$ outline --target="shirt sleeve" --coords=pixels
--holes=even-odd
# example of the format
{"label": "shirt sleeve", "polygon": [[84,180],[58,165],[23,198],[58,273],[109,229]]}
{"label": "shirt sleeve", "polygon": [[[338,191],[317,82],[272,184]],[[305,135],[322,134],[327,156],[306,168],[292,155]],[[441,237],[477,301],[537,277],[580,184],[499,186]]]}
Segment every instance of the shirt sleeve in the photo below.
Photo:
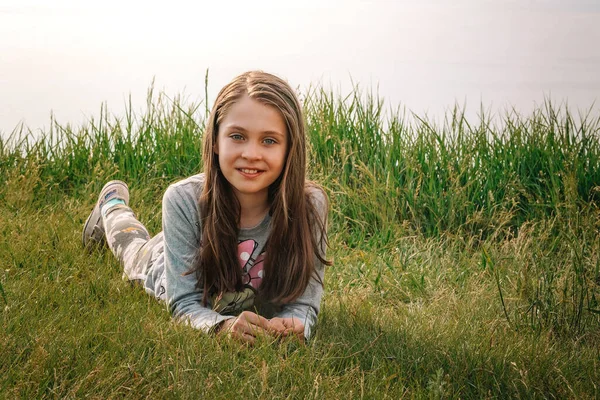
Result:
{"label": "shirt sleeve", "polygon": [[[323,293],[323,286],[320,282],[324,282],[324,266],[315,255],[315,275],[311,278],[307,287],[301,296],[291,303],[285,305],[280,312],[275,315],[275,317],[286,318],[294,317],[299,319],[303,322],[304,328],[304,336],[306,340],[310,339],[312,330],[317,321],[321,300]],[[328,204],[327,199],[324,193],[321,189],[311,189],[311,198],[317,212],[326,230]],[[326,255],[326,231],[321,235],[317,226],[313,226],[313,233],[320,244],[321,255],[324,259]]]}
{"label": "shirt sleeve", "polygon": [[196,272],[188,273],[192,270],[199,246],[201,237],[200,220],[196,198],[193,194],[185,191],[182,185],[169,187],[163,196],[162,209],[162,221],[164,237],[166,303],[173,318],[188,323],[194,328],[209,332],[219,323],[232,317],[222,315],[215,311],[202,305],[203,290],[196,287],[197,277]]}

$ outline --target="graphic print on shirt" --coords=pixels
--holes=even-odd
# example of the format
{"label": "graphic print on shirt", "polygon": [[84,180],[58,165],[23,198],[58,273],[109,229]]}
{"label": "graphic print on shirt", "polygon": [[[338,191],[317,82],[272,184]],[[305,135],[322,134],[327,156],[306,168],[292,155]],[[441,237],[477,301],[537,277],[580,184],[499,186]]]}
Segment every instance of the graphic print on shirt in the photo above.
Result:
{"label": "graphic print on shirt", "polygon": [[244,310],[250,308],[254,305],[255,293],[251,287],[247,286],[240,292],[225,292],[219,295],[215,295],[212,300],[213,306],[213,310],[223,314],[232,314],[230,315],[238,314]]}
{"label": "graphic print on shirt", "polygon": [[238,257],[242,271],[242,282],[246,287],[240,292],[228,292],[214,296],[212,301],[214,310],[222,314],[237,314],[253,306],[256,292],[262,282],[264,265],[264,252],[260,254],[254,259],[252,256],[258,247],[258,243],[251,239],[238,242]]}
{"label": "graphic print on shirt", "polygon": [[242,283],[245,285],[249,285],[256,290],[258,289],[263,279],[264,261],[265,252],[263,252],[254,259],[252,256],[258,245],[253,239],[247,239],[249,240],[240,241],[238,245],[238,256],[242,270]]}

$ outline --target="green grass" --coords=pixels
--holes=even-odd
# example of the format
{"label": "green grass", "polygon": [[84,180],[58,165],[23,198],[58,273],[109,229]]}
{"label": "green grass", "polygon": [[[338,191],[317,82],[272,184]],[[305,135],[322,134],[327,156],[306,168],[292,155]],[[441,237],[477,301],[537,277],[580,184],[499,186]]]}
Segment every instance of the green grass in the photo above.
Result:
{"label": "green grass", "polygon": [[198,171],[205,107],[149,92],[148,112],[137,116],[128,107],[123,118],[114,118],[103,106],[100,116],[81,128],[53,123],[51,130],[35,138],[25,127],[0,143],[0,304],[0,398],[231,398],[235,396],[258,398],[600,398],[600,271],[599,250],[600,126],[597,119],[573,117],[567,109],[554,109],[549,103],[526,117],[512,113],[491,121],[467,122],[456,108],[441,125],[385,108],[380,100],[356,90],[343,99],[317,88],[304,95],[310,141],[310,175],[325,186],[332,202],[329,255],[335,263],[326,273],[326,291],[317,329],[310,344],[263,341],[252,349],[172,323],[165,307],[122,279],[118,263],[107,252],[84,253],[80,247],[80,230],[104,181],[116,177],[130,182],[133,208],[154,234],[160,229],[160,198],[168,183]]}

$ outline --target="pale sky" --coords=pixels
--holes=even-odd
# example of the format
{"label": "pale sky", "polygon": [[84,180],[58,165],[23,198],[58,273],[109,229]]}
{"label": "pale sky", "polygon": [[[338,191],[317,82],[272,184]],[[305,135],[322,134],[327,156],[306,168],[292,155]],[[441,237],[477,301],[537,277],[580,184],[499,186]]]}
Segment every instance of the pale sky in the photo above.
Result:
{"label": "pale sky", "polygon": [[567,102],[574,108],[589,108],[600,94],[600,1],[443,0],[365,1],[303,1],[295,4],[279,1],[233,1],[211,2],[185,1],[105,1],[101,2],[22,0],[0,0],[0,134],[7,135],[21,120],[34,130],[48,127],[51,109],[61,123],[79,124],[99,112],[100,104],[106,100],[111,113],[122,115],[126,98],[130,92],[137,108],[145,105],[145,94],[152,80],[170,96],[185,92],[191,100],[204,99],[204,72],[209,69],[209,101],[213,100],[218,89],[237,74],[249,69],[262,69],[285,77],[295,88],[322,82],[347,93],[353,81],[365,88],[377,89],[390,106],[402,106],[419,114],[440,115],[456,102],[478,111],[481,104],[497,111],[513,105],[525,114],[547,97]]}

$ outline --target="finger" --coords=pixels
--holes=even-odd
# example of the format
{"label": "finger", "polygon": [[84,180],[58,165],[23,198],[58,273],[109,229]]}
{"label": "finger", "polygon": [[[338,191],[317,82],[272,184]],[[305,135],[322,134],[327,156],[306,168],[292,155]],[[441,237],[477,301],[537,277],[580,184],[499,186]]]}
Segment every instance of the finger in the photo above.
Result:
{"label": "finger", "polygon": [[254,315],[254,319],[252,322],[253,324],[262,328],[263,329],[268,329],[270,326],[269,320],[259,315],[255,314]]}
{"label": "finger", "polygon": [[246,311],[241,314],[239,318],[242,318],[249,323],[253,325],[255,325],[262,328],[263,329],[268,329],[270,324],[269,325],[269,320],[255,313],[248,311]]}
{"label": "finger", "polygon": [[303,333],[304,331],[304,325],[300,323],[301,324],[296,324],[293,328],[292,326],[292,331],[295,333]]}
{"label": "finger", "polygon": [[240,336],[240,340],[250,345],[254,345],[255,343],[255,337],[249,334],[248,334],[245,333]]}
{"label": "finger", "polygon": [[294,336],[298,338],[299,339],[303,339],[304,337],[304,325],[296,322],[292,327],[288,328],[287,335],[288,336]]}
{"label": "finger", "polygon": [[270,326],[269,330],[274,333],[279,334],[283,334],[285,333],[287,329],[285,325],[283,324],[281,320],[273,320],[273,318],[270,322]]}
{"label": "finger", "polygon": [[241,341],[239,342],[245,343],[250,345],[254,345],[255,341],[255,337],[250,334],[243,332],[239,331],[235,331],[230,333],[230,336],[236,340]]}
{"label": "finger", "polygon": [[283,327],[280,329],[273,329],[270,331],[269,332],[272,337],[276,337],[276,338],[280,337],[284,337],[288,335],[288,331],[284,328]]}
{"label": "finger", "polygon": [[246,334],[250,335],[254,337],[266,334],[266,330],[260,326],[252,323],[247,320],[242,318],[235,324],[235,330],[241,334]]}
{"label": "finger", "polygon": [[250,337],[254,338],[254,337],[257,332],[256,326],[249,324],[246,320],[238,318],[231,327],[230,331],[232,336],[238,339],[245,341]]}
{"label": "finger", "polygon": [[287,318],[283,320],[284,325],[290,330],[295,333],[302,332],[304,331],[304,325],[296,318]]}

